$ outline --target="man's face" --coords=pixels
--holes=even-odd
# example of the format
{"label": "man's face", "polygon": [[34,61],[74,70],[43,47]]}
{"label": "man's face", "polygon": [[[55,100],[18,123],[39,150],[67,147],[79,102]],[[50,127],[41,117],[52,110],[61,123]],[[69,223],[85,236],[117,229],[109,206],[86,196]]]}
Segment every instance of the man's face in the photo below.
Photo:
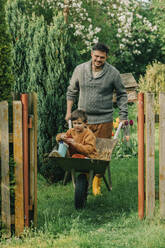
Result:
{"label": "man's face", "polygon": [[105,62],[107,58],[107,56],[106,52],[104,52],[97,50],[95,50],[91,52],[92,61],[92,65],[93,65],[95,69],[101,69]]}

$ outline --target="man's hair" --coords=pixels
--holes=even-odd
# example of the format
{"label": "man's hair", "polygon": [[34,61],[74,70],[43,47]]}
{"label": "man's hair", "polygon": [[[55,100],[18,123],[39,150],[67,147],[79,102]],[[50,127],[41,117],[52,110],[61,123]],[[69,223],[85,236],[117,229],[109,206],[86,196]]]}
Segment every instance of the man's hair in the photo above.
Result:
{"label": "man's hair", "polygon": [[80,118],[85,124],[87,121],[87,116],[84,110],[78,109],[74,110],[71,114],[71,121],[73,121],[79,119]]}
{"label": "man's hair", "polygon": [[99,42],[95,44],[92,48],[93,51],[97,51],[95,50],[105,52],[107,55],[109,53],[109,49],[108,46],[107,46],[104,44]]}

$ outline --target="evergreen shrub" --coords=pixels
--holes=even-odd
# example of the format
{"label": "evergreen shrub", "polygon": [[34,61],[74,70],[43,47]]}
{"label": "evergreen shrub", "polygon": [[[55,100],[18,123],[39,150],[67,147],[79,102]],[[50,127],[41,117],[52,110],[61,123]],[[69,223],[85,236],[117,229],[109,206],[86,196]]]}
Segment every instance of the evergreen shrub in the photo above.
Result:
{"label": "evergreen shrub", "polygon": [[[18,93],[36,91],[38,96],[38,148],[39,168],[43,175],[47,175],[48,181],[52,176],[52,171],[48,174],[51,162],[45,159],[52,149],[56,144],[55,138],[58,132],[65,131],[66,96],[66,92],[70,78],[74,68],[77,64],[78,54],[74,42],[73,33],[64,22],[63,13],[59,12],[57,16],[54,17],[50,25],[46,23],[43,17],[36,17],[34,13],[29,17],[19,4],[25,2],[24,0],[15,0],[13,1],[8,1],[7,12],[8,21],[10,29],[10,33],[13,34],[13,70],[15,77],[14,91]],[[57,165],[53,175],[57,175],[61,174],[61,170]],[[63,171],[61,175],[65,175]]]}
{"label": "evergreen shrub", "polygon": [[10,99],[11,88],[12,86],[13,81],[11,69],[11,63],[12,65],[11,58],[11,41],[10,36],[8,32],[8,29],[5,16],[5,8],[6,0],[0,0],[0,101]]}

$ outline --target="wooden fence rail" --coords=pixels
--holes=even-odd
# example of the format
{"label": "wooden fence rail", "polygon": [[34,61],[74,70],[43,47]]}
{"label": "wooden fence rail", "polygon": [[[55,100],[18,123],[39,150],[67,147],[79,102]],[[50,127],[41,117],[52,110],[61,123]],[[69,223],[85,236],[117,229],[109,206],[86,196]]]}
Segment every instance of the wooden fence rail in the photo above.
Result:
{"label": "wooden fence rail", "polygon": [[[35,93],[32,93],[28,95],[29,100],[28,103],[28,135],[27,139],[29,151],[26,155],[29,159],[28,166],[28,174],[25,175],[24,166],[25,166],[24,155],[25,151],[24,148],[24,135],[23,131],[24,127],[23,116],[23,102],[20,100],[14,100],[12,108],[13,109],[12,117],[13,115],[12,124],[12,128],[13,132],[9,134],[9,115],[10,117],[8,102],[4,101],[0,102],[0,138],[1,178],[1,220],[3,227],[5,227],[7,235],[10,236],[12,224],[14,225],[15,234],[18,236],[23,232],[25,226],[29,226],[30,221],[33,221],[36,227],[37,221],[37,97]],[[14,178],[15,182],[14,193],[14,203],[11,205],[14,206],[14,211],[11,209],[10,184],[10,179],[9,175],[10,171],[9,160],[10,156],[13,156],[15,165],[14,168]],[[29,178],[28,179],[28,186],[26,186],[25,181],[25,177]],[[13,150],[11,147],[10,143],[14,144],[13,145]],[[27,202],[25,206],[25,199],[27,199]],[[27,216],[24,214],[28,212]]]}
{"label": "wooden fence rail", "polygon": [[[139,150],[141,154],[138,154],[140,162],[141,157],[145,154],[145,173],[144,182],[142,182],[142,179],[139,175],[138,182],[138,189],[141,189],[140,194],[143,190],[142,184],[145,184],[145,196],[146,202],[145,207],[146,213],[146,217],[151,218],[154,216],[155,206],[155,122],[154,99],[154,93],[145,93],[144,98],[144,103],[145,123],[144,127],[145,131],[145,148],[143,152]],[[159,93],[159,197],[160,217],[165,220],[165,92]],[[144,197],[139,202],[139,214],[139,218],[142,219],[144,215],[144,206],[143,201]],[[139,167],[143,168],[143,162],[140,164],[139,162]],[[143,206],[143,214],[140,210]],[[138,119],[141,119],[141,116],[138,116]],[[137,131],[140,133],[140,130]]]}

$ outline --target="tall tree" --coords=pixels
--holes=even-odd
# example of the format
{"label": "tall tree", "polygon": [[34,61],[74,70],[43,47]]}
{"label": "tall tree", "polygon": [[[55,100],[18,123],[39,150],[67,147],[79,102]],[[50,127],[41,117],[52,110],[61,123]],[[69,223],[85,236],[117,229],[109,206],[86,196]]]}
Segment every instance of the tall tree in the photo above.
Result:
{"label": "tall tree", "polygon": [[0,100],[6,100],[10,98],[11,88],[13,81],[13,79],[11,69],[12,62],[11,57],[11,41],[10,36],[8,32],[8,28],[5,17],[5,8],[6,0],[0,0]]}

